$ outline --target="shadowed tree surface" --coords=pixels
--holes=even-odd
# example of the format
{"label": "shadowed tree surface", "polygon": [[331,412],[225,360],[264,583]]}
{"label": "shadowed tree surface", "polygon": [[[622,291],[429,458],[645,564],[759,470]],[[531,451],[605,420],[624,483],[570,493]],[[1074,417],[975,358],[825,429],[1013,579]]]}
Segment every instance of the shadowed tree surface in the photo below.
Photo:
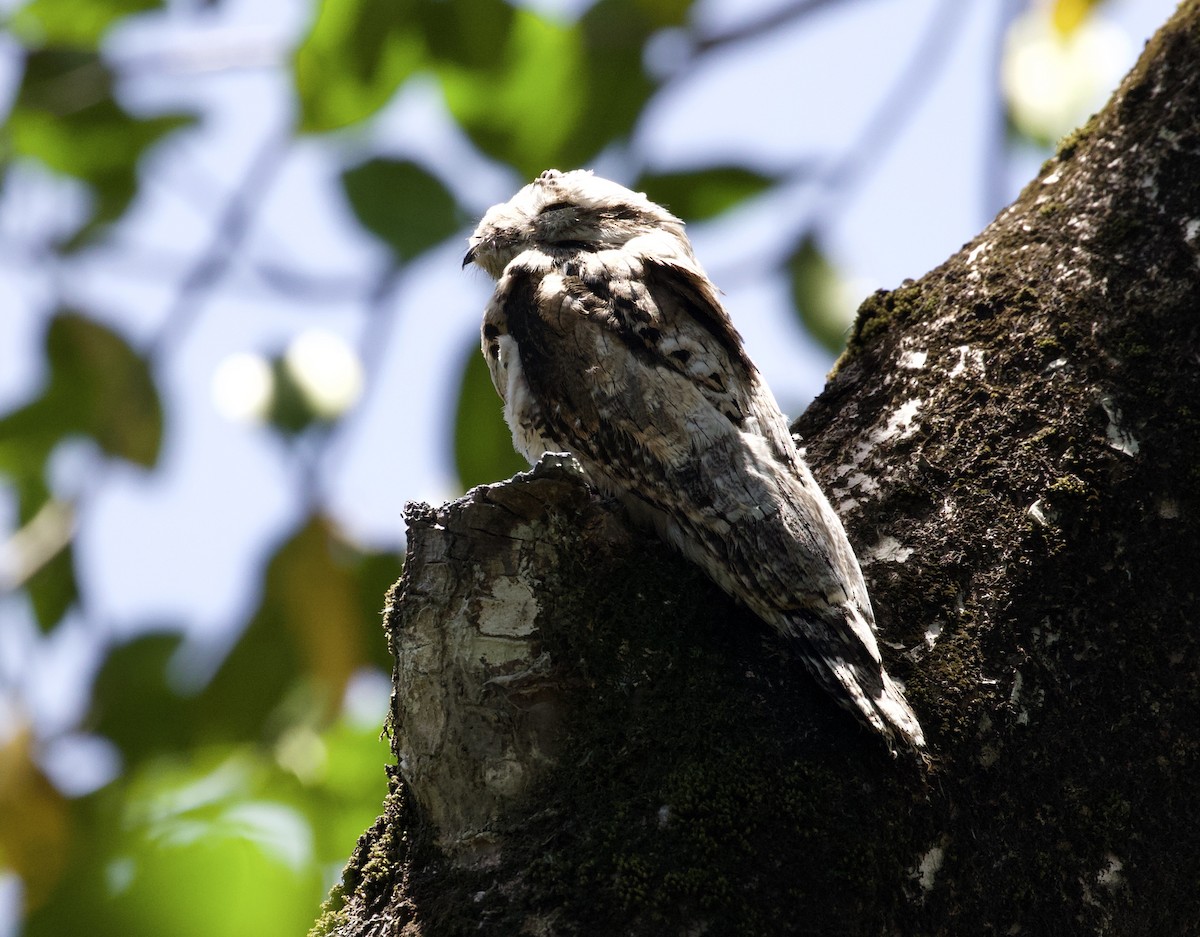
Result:
{"label": "shadowed tree surface", "polygon": [[357,934],[1035,933],[1178,934],[1200,930],[1200,644],[1196,637],[1200,405],[1200,1],[1188,0],[1152,42],[1107,107],[1057,152],[1015,202],[972,242],[924,278],[862,305],[849,347],[824,392],[798,422],[812,467],[844,518],[871,587],[887,668],[905,683],[936,760],[927,775],[887,757],[883,747],[817,691],[781,642],[678,557],[629,525],[561,460],[438,509],[412,508],[406,574],[393,592],[386,622],[396,659],[392,733],[399,764],[384,816],[363,837],[315,932]]}

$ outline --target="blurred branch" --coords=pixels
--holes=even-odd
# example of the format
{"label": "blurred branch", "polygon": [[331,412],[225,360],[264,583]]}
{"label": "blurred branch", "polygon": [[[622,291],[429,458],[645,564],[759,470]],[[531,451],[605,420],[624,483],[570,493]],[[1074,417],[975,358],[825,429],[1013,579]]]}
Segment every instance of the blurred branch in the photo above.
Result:
{"label": "blurred branch", "polygon": [[[326,305],[332,302],[367,302],[374,288],[374,280],[354,273],[313,274],[275,261],[261,261],[249,265],[248,272],[261,283],[262,289],[245,290],[246,294],[256,298],[263,290],[291,302],[312,305]],[[97,259],[108,275],[127,278],[136,282],[179,280],[188,266],[189,256],[125,240],[118,251],[113,243],[105,246],[112,249],[112,255]],[[53,264],[58,258],[50,249],[0,237],[0,269],[25,270]],[[73,276],[78,274],[76,268],[70,268]],[[56,292],[61,296],[65,291],[60,288]]]}
{"label": "blurred branch", "polygon": [[70,500],[52,499],[46,502],[29,521],[0,544],[0,594],[18,590],[70,543],[75,531],[76,509]]}
{"label": "blurred branch", "polygon": [[905,66],[870,116],[858,137],[835,166],[821,178],[822,187],[832,193],[844,191],[867,170],[881,163],[881,154],[899,137],[899,132],[918,110],[954,45],[954,38],[969,7],[958,0],[943,0],[930,16],[927,24]]}
{"label": "blurred branch", "polygon": [[757,20],[723,33],[699,37],[694,41],[693,54],[698,56],[722,47],[756,39],[798,21],[811,14],[817,13],[827,7],[844,5],[855,0],[800,0],[764,16]]}
{"label": "blurred branch", "polygon": [[242,178],[229,197],[223,210],[215,222],[209,244],[182,280],[176,299],[169,311],[152,351],[157,354],[170,343],[178,341],[191,325],[208,294],[225,273],[250,227],[254,212],[262,203],[264,195],[286,156],[291,138],[283,134],[270,134],[251,161]]}
{"label": "blurred branch", "polygon": [[[824,169],[814,172],[811,159],[805,159],[791,168],[790,175],[794,181],[815,186],[820,193],[807,213],[797,213],[801,221],[790,237],[780,238],[780,249],[785,257],[799,241],[813,233],[822,220],[831,217],[840,198],[845,198],[862,176],[882,162],[882,155],[917,111],[934,85],[934,80],[947,59],[968,7],[957,0],[943,0],[930,16],[903,69],[864,123],[863,128],[850,146]],[[758,261],[736,265],[723,280],[727,285],[759,279],[777,268],[781,257],[759,255]]]}
{"label": "blurred branch", "polygon": [[361,277],[350,275],[316,275],[274,262],[262,262],[252,266],[252,273],[272,290],[290,300],[321,304],[336,301],[353,300],[372,304],[378,287]]}
{"label": "blurred branch", "polygon": [[396,291],[403,277],[406,265],[394,260],[378,276],[366,301],[366,323],[359,338],[357,352],[363,368],[365,394],[353,409],[321,431],[312,451],[312,458],[305,461],[303,468],[302,494],[311,509],[319,501],[321,476],[336,476],[338,462],[349,448],[348,432],[355,414],[361,412],[367,395],[379,387],[379,375],[391,345],[391,337],[398,316],[393,304]]}
{"label": "blurred branch", "polygon": [[237,41],[224,46],[172,49],[114,57],[111,64],[122,78],[154,79],[169,75],[191,75],[281,68],[287,63],[290,53],[289,43],[272,41]]}

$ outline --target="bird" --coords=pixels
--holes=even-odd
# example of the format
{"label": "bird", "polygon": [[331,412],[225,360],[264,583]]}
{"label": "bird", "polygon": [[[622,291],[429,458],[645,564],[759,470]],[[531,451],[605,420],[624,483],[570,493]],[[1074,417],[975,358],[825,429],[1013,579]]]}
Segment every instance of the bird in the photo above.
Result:
{"label": "bird", "polygon": [[596,489],[621,501],[636,523],[649,527],[706,573],[720,588],[785,637],[819,685],[881,737],[894,758],[904,748],[923,758],[925,742],[918,718],[882,664],[871,603],[860,567],[843,525],[798,451],[782,411],[747,351],[715,288],[696,258],[681,220],[644,195],[586,170],[547,170],[505,202],[489,208],[470,237],[462,267],[474,264],[497,282],[481,322],[481,347],[517,451],[534,464],[546,453],[570,452]]}

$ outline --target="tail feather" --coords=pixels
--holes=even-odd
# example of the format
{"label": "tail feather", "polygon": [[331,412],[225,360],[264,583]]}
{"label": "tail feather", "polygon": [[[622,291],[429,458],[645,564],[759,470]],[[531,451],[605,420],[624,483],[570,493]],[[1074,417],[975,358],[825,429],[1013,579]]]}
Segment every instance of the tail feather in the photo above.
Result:
{"label": "tail feather", "polygon": [[[814,622],[802,617],[790,620],[788,631],[804,648],[802,658],[811,673],[836,701],[878,731],[884,738],[892,754],[896,756],[899,748],[907,748],[921,755],[925,742],[919,720],[908,703],[901,688],[889,676],[884,669],[872,633],[869,641],[860,641],[856,630],[845,621],[839,626],[828,621]],[[852,621],[856,616],[851,609],[842,609]]]}

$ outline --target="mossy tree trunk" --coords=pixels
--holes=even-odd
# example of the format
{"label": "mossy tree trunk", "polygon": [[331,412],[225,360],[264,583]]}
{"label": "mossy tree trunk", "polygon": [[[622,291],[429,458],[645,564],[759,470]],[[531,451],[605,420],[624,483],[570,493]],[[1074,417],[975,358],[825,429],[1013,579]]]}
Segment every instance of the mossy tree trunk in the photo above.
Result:
{"label": "mossy tree trunk", "polygon": [[442,508],[411,511],[408,567],[389,604],[387,627],[397,659],[392,735],[400,762],[383,818],[362,839],[317,929],[336,934],[827,934],[1200,933],[1200,176],[1200,0],[1189,0],[1151,43],[1112,101],[971,244],[919,281],[863,304],[848,350],[823,394],[798,422],[810,463],[844,518],[871,587],[886,661],[921,717],[935,762],[928,772],[888,757],[882,745],[816,690],[781,641],[676,556],[630,526],[561,459]]}

